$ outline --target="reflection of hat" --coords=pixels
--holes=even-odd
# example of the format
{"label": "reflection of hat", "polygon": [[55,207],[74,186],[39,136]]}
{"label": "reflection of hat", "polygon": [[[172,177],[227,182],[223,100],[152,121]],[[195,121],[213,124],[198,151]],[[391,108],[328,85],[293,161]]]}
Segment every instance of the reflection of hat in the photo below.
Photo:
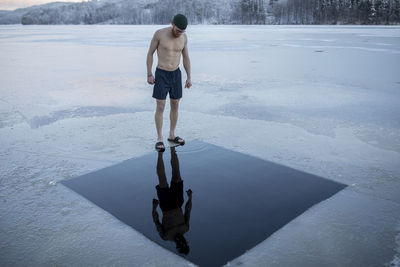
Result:
{"label": "reflection of hat", "polygon": [[180,14],[178,14],[174,16],[173,21],[173,22],[179,29],[184,30],[186,29],[188,23],[187,19],[184,15]]}

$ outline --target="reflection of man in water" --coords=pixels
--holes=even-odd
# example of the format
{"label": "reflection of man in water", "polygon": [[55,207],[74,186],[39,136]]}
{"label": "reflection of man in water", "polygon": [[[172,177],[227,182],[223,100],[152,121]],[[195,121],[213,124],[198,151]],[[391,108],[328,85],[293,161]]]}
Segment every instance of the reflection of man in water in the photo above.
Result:
{"label": "reflection of man in water", "polygon": [[[159,179],[159,183],[156,187],[158,198],[159,200],[153,198],[153,208],[152,210],[153,220],[162,239],[167,240],[174,241],[179,252],[187,255],[189,252],[189,247],[186,240],[183,235],[189,230],[189,226],[190,214],[192,206],[192,192],[190,188],[187,192],[188,200],[185,206],[185,210],[184,215],[181,207],[184,203],[183,190],[183,181],[180,175],[178,158],[174,147],[171,147],[171,161],[172,171],[171,186],[169,187],[166,178],[163,159],[162,157],[163,153],[161,152],[158,153],[157,169],[157,174]],[[160,223],[158,214],[156,209],[159,203],[163,214],[162,223]]]}

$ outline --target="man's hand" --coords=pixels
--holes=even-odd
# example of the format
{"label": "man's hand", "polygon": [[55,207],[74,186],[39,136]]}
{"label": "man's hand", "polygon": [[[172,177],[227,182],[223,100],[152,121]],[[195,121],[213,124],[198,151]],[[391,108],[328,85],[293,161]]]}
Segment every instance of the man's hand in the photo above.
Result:
{"label": "man's hand", "polygon": [[154,83],[155,85],[155,79],[153,75],[151,73],[151,75],[147,77],[147,81],[148,83],[153,85]]}
{"label": "man's hand", "polygon": [[191,79],[187,79],[185,84],[185,88],[190,88],[192,86]]}
{"label": "man's hand", "polygon": [[192,196],[192,190],[190,189],[186,191],[187,193],[187,195],[190,199]]}
{"label": "man's hand", "polygon": [[153,208],[156,208],[158,206],[159,202],[157,199],[153,199]]}

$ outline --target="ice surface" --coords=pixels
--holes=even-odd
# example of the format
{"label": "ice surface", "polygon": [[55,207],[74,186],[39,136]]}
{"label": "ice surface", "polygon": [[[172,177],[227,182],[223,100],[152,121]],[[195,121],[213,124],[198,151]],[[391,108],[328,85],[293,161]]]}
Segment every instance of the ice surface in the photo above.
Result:
{"label": "ice surface", "polygon": [[[391,262],[398,251],[396,240],[400,218],[400,110],[398,106],[400,90],[400,27],[325,26],[193,26],[187,30],[192,68],[193,88],[184,91],[177,133],[189,140],[198,139],[295,168],[353,186],[308,211],[254,250],[239,260],[245,264],[268,262],[286,263],[294,259],[304,259],[304,263],[324,263],[324,255],[333,255],[332,265],[348,266],[351,257],[351,265],[380,265]],[[151,96],[152,87],[146,84],[145,58],[152,33],[161,26],[12,26],[0,26],[0,199],[0,262],[9,265],[71,265],[79,260],[83,264],[125,265],[134,262],[138,265],[185,265],[190,264],[160,248],[93,205],[58,184],[62,180],[108,166],[126,159],[153,151],[155,132],[153,120],[155,103]],[[343,251],[350,239],[354,242],[351,256]],[[385,253],[372,249],[368,244],[376,244],[385,248]],[[358,229],[356,225],[361,225],[357,238],[351,239],[351,233]],[[290,236],[302,232],[296,237],[299,242],[290,242]],[[168,127],[167,108],[164,125]],[[323,243],[334,237],[335,243]],[[291,251],[290,255],[273,251]],[[311,222],[315,231],[307,230]],[[329,217],[323,216],[325,210],[329,210]],[[310,246],[318,241],[320,246]]]}

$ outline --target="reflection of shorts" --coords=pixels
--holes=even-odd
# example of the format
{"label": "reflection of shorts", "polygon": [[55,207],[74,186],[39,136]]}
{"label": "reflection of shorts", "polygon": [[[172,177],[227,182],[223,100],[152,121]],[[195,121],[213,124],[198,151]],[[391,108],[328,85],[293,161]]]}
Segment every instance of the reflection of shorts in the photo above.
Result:
{"label": "reflection of shorts", "polygon": [[168,93],[172,99],[180,99],[182,96],[182,87],[181,72],[179,68],[174,71],[168,71],[156,68],[155,75],[155,84],[153,90],[153,96],[151,97],[158,99],[165,100]]}
{"label": "reflection of shorts", "polygon": [[162,211],[166,211],[174,209],[179,208],[183,205],[184,201],[183,194],[183,181],[177,182],[172,182],[171,180],[171,186],[169,187],[164,188],[160,188],[158,184],[156,187],[157,193],[160,204],[160,207]]}

